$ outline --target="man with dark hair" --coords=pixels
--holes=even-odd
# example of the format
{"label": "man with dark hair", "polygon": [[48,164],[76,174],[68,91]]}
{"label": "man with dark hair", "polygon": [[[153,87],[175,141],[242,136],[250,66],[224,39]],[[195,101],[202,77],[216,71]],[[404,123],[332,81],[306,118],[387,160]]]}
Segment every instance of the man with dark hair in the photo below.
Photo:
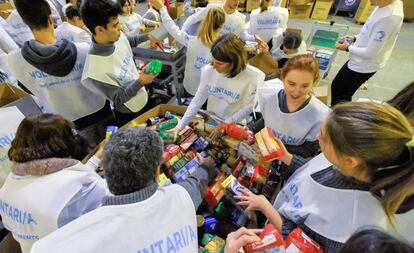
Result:
{"label": "man with dark hair", "polygon": [[80,42],[91,43],[91,36],[88,32],[83,29],[85,27],[82,19],[78,10],[76,6],[70,5],[65,10],[65,14],[68,22],[64,22],[55,29],[55,34],[57,39],[65,39],[72,42]]}
{"label": "man with dark hair", "polygon": [[86,138],[90,145],[94,146],[104,137],[107,121],[113,117],[110,106],[103,96],[96,94],[83,87],[80,82],[89,45],[84,43],[75,44],[66,40],[56,40],[54,36],[54,29],[49,5],[46,0],[15,0],[16,8],[23,20],[30,28],[35,39],[25,42],[21,50],[16,50],[7,55],[6,62],[11,72],[22,85],[33,94],[45,102],[47,107],[53,112],[62,115],[75,123],[76,128],[82,136]]}
{"label": "man with dark hair", "polygon": [[136,117],[137,113],[146,105],[148,98],[144,85],[149,84],[155,79],[156,75],[150,74],[146,74],[145,71],[138,72],[134,60],[131,48],[146,40],[148,36],[144,35],[126,37],[121,31],[121,24],[118,17],[122,10],[120,5],[117,1],[109,0],[85,0],[82,5],[81,10],[81,15],[86,26],[93,33],[93,40],[91,49],[87,57],[82,79],[84,86],[99,94],[101,94],[113,103],[115,110],[115,114],[118,119],[118,124],[121,125]]}
{"label": "man with dark hair", "polygon": [[104,153],[103,166],[109,189],[115,195],[104,197],[103,206],[87,214],[37,242],[32,249],[32,253],[40,252],[44,253],[55,252],[64,253],[75,252],[79,253],[94,252],[108,253],[119,252],[172,252],[182,253],[197,252],[197,231],[195,210],[202,200],[199,184],[204,181],[214,178],[214,162],[211,157],[207,158],[198,157],[201,166],[188,178],[182,183],[158,187],[157,181],[163,150],[163,143],[158,134],[146,128],[130,128],[121,130],[114,134],[104,147]]}

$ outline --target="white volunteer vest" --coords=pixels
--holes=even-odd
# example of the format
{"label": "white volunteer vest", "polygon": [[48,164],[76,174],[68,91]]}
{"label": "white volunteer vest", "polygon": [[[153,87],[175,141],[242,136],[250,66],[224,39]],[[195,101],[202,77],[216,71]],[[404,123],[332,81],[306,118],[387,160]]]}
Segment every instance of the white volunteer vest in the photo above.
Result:
{"label": "white volunteer vest", "polygon": [[221,34],[234,33],[239,36],[242,31],[244,30],[245,24],[245,16],[238,11],[236,10],[234,13],[230,14],[225,13],[225,21]]}
{"label": "white volunteer vest", "polygon": [[25,116],[19,111],[17,107],[5,107],[0,109],[0,114],[2,119],[8,119],[6,120],[2,120],[2,124],[0,124],[0,190],[4,183],[10,171],[10,162],[8,156],[8,151],[11,147],[11,143],[15,137],[17,129],[20,123],[24,118]]}
{"label": "white volunteer vest", "polygon": [[62,24],[58,26],[55,30],[55,35],[58,40],[65,39],[72,42],[78,43],[82,43],[82,42],[90,44],[91,42],[91,36],[87,32],[82,29],[67,22],[63,22]]}
{"label": "white volunteer vest", "polygon": [[264,73],[252,66],[246,64],[246,68],[233,78],[228,78],[224,75],[217,72],[210,64],[204,67],[201,76],[201,80],[206,80],[208,97],[207,110],[213,113],[217,116],[223,119],[227,119],[228,118],[248,103],[250,98],[255,92],[257,87],[264,79]]}
{"label": "white volunteer vest", "polygon": [[[138,15],[139,14],[134,13],[132,14],[127,16],[121,15],[120,14],[119,19],[127,30],[127,34],[131,33],[134,34],[139,34],[139,28],[141,25],[140,19]],[[134,15],[135,14],[137,15]]]}
{"label": "white volunteer vest", "polygon": [[148,199],[137,203],[122,205],[103,206],[85,215],[63,227],[47,237],[37,242],[32,249],[32,253],[56,253],[83,253],[98,252],[102,253],[127,252],[141,253],[158,252],[166,252],[189,253],[197,252],[197,232],[195,208],[189,195],[184,188],[178,185],[169,185],[158,189],[155,194]]}
{"label": "white volunteer vest", "polygon": [[34,39],[33,35],[29,27],[25,24],[20,16],[17,11],[18,10],[13,10],[13,11],[6,20],[8,26],[5,27],[6,30],[19,47],[22,47],[25,42]]}
{"label": "white volunteer vest", "polygon": [[390,226],[389,230],[392,233],[396,234],[396,236],[400,237],[410,242],[410,243],[414,243],[414,228],[413,230],[414,222],[414,209],[411,210],[403,214],[396,214],[395,216],[396,230],[395,230]]}
{"label": "white volunteer vest", "polygon": [[[115,44],[115,49],[111,56],[103,56],[88,54],[86,59],[84,72],[82,78],[82,80],[89,78],[118,87],[123,87],[125,83],[129,82],[132,80],[138,80],[139,74],[135,65],[132,51],[128,40],[122,32],[119,40]],[[133,112],[137,112],[145,106],[148,100],[148,94],[143,86],[137,93],[137,94],[124,104],[127,108]]]}
{"label": "white volunteer vest", "polygon": [[16,50],[10,53],[6,58],[7,64],[11,71],[18,80],[34,94],[45,101],[47,106],[52,112],[60,114],[72,121],[76,120],[94,113],[98,111],[104,107],[105,101],[104,97],[93,92],[84,87],[81,83],[81,78],[87,53],[89,49],[89,45],[84,43],[75,44],[77,49],[77,60],[71,72],[67,75],[63,77],[52,76],[44,72],[39,70],[27,62],[23,57],[20,50]]}
{"label": "white volunteer vest", "polygon": [[379,201],[369,192],[354,190],[335,189],[321,185],[314,180],[311,176],[313,173],[324,169],[332,165],[326,159],[322,153],[304,165],[299,170],[294,173],[278,195],[275,201],[274,206],[279,212],[283,216],[296,223],[303,221],[305,225],[315,232],[329,239],[343,243],[357,230],[369,226],[374,226],[386,229],[388,224],[386,215]]}
{"label": "white volunteer vest", "polygon": [[266,81],[264,86],[258,88],[258,98],[261,111],[265,122],[265,126],[270,128],[277,138],[281,139],[284,144],[293,145],[300,145],[307,141],[316,141],[316,136],[319,132],[322,126],[323,121],[329,113],[330,109],[313,95],[308,104],[300,110],[292,113],[285,113],[280,110],[278,93],[283,89],[283,82],[277,78],[272,80]]}
{"label": "white volunteer vest", "polygon": [[206,47],[196,36],[190,38],[187,45],[187,55],[183,85],[187,92],[194,96],[200,84],[201,68],[211,63],[212,57],[210,52],[210,48]]}
{"label": "white volunteer vest", "polygon": [[81,190],[84,184],[88,184],[91,182],[102,180],[96,173],[79,162],[73,166],[51,174],[39,177],[31,176],[25,176],[21,177],[10,173],[4,185],[0,190],[0,212],[3,223],[8,230],[12,232],[14,238],[20,243],[23,253],[29,253],[34,242],[41,238],[58,229],[58,218],[62,210],[75,194]]}
{"label": "white volunteer vest", "polygon": [[288,9],[279,7],[275,7],[271,6],[267,11],[261,12],[261,8],[256,9],[251,12],[250,19],[249,33],[252,35],[257,35],[261,38],[266,42],[270,41],[278,28],[285,28],[287,22],[288,16]]}

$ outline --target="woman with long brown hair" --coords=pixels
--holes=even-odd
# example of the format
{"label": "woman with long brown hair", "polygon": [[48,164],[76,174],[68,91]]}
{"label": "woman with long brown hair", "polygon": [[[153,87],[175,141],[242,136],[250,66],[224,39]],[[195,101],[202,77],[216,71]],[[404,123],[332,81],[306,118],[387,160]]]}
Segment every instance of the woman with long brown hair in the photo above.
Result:
{"label": "woman with long brown hair", "polygon": [[86,155],[86,147],[77,134],[72,123],[59,115],[51,114],[40,114],[26,117],[20,124],[8,153],[11,163],[11,171],[0,191],[0,214],[4,225],[13,235],[20,244],[23,253],[28,253],[34,242],[84,214],[99,207],[103,198],[106,194],[108,189],[105,181],[95,171],[100,161],[101,151],[85,165],[79,161]]}
{"label": "woman with long brown hair", "polygon": [[[412,222],[414,218],[414,210],[403,213],[397,212],[406,197],[414,193],[414,138],[411,126],[406,118],[396,109],[391,106],[376,103],[351,102],[336,105],[326,119],[318,135],[318,139],[323,153],[319,155],[298,169],[291,177],[274,202],[273,207],[262,195],[258,196],[247,192],[240,199],[240,204],[252,209],[263,211],[270,221],[280,228],[284,237],[299,226],[305,234],[317,242],[324,248],[324,252],[338,252],[348,238],[357,230],[367,226],[376,226],[398,234],[410,241],[414,241],[414,232],[412,228]],[[285,152],[284,159],[287,163],[291,162],[291,154],[285,149],[283,142],[278,141]]]}

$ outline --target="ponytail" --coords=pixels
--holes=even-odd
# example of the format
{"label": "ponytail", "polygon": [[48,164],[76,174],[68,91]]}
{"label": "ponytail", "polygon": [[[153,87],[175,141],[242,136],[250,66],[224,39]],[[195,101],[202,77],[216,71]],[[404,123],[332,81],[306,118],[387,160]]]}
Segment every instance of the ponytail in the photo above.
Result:
{"label": "ponytail", "polygon": [[387,216],[389,221],[393,225],[393,217],[396,212],[406,197],[414,193],[414,168],[413,135],[411,127],[407,119],[394,107],[377,103],[355,102],[350,102],[336,105],[326,121],[326,131],[329,137],[333,147],[339,158],[344,155],[357,157],[360,162],[359,168],[367,174],[372,184],[371,193],[379,199]]}
{"label": "ponytail", "polygon": [[206,16],[202,22],[198,35],[198,37],[206,47],[211,47],[211,46],[214,42],[220,35],[221,34],[217,31],[224,25],[225,19],[225,15],[223,9],[219,8],[213,8],[208,11]]}

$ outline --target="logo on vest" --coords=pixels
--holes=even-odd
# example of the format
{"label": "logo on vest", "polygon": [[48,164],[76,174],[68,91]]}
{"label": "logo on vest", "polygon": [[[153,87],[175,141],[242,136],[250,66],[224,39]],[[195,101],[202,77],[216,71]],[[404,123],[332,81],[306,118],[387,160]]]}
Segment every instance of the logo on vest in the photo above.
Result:
{"label": "logo on vest", "polygon": [[207,85],[208,93],[210,95],[212,95],[218,98],[223,99],[228,103],[230,104],[235,102],[240,99],[240,94],[224,88],[215,86]]}
{"label": "logo on vest", "polygon": [[345,0],[345,5],[347,6],[351,6],[355,4],[356,0]]}
{"label": "logo on vest", "polygon": [[224,26],[221,34],[231,33],[235,33],[234,32],[235,29],[231,26],[225,24]]}
{"label": "logo on vest", "polygon": [[190,252],[190,250],[185,248],[197,242],[197,237],[193,228],[189,225],[184,227],[166,236],[166,237],[154,242],[147,246],[143,248],[137,250],[136,253],[161,253],[182,252]]}
{"label": "logo on vest", "polygon": [[132,55],[131,54],[127,54],[124,58],[122,62],[121,70],[119,75],[118,78],[120,81],[124,81],[126,78],[128,72],[129,66],[130,63],[132,59]]}
{"label": "logo on vest", "polygon": [[0,199],[0,211],[4,220],[7,216],[10,220],[23,225],[37,225],[37,223],[34,219],[33,215],[29,212],[21,210],[4,201]]}
{"label": "logo on vest", "polygon": [[280,19],[276,17],[272,17],[268,18],[258,19],[257,22],[258,25],[269,26],[273,26],[274,28],[274,26],[279,24],[280,23]]}
{"label": "logo on vest", "polygon": [[383,41],[384,37],[385,39],[386,33],[384,31],[380,31],[376,33],[374,40],[377,41]]}
{"label": "logo on vest", "polygon": [[282,192],[285,198],[285,201],[288,202],[290,207],[287,213],[286,212],[287,217],[291,218],[292,220],[296,222],[302,220],[307,217],[305,217],[301,216],[300,210],[303,206],[302,201],[301,203],[300,197],[298,193],[299,191],[298,187],[294,182],[290,182],[283,188]]}
{"label": "logo on vest", "polygon": [[293,136],[285,135],[272,129],[272,131],[276,138],[280,139],[284,144],[296,144],[299,140]]}
{"label": "logo on vest", "polygon": [[16,132],[11,132],[13,133],[10,133],[1,137],[0,138],[0,148],[4,148],[10,145],[11,145],[12,140],[15,138]]}
{"label": "logo on vest", "polygon": [[196,64],[195,62],[194,67],[198,70],[200,70],[202,67],[211,63],[211,59],[205,58],[201,56],[197,56],[196,59]]}

